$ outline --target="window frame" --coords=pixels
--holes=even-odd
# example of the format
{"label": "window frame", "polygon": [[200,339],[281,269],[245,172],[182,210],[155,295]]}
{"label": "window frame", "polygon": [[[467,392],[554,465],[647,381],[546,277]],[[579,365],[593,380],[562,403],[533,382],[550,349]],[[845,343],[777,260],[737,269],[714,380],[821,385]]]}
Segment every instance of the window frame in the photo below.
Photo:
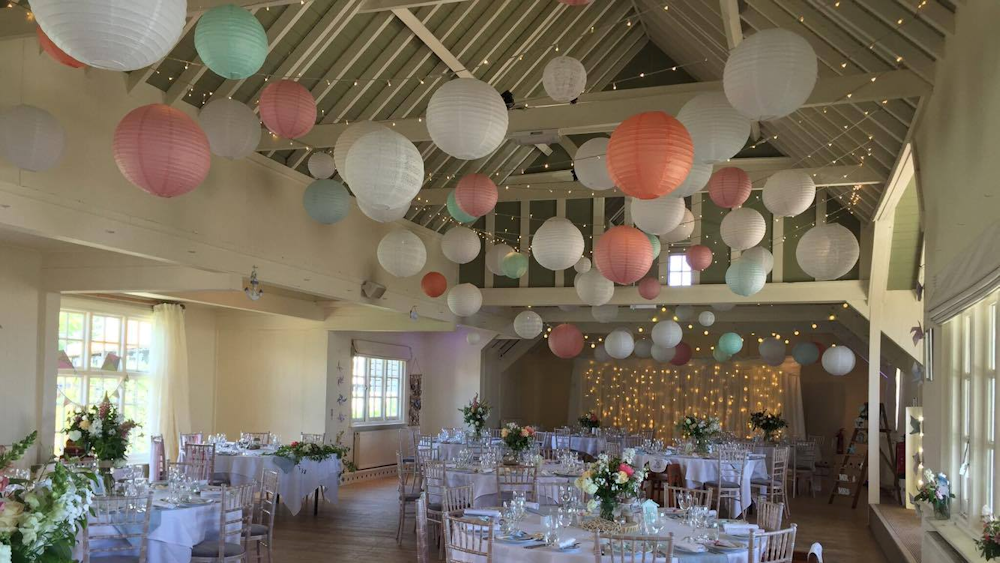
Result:
{"label": "window frame", "polygon": [[[351,412],[350,423],[352,428],[363,428],[398,426],[406,424],[408,365],[407,359],[391,358],[359,354],[352,354]],[[382,370],[378,377],[380,388],[378,397],[373,398],[379,402],[379,413],[376,417],[372,415],[372,361],[384,363]],[[355,380],[359,359],[363,365],[364,375],[363,379],[364,395],[359,397],[355,393],[355,388],[358,384]],[[387,416],[390,400],[396,401],[396,417],[391,418]],[[395,397],[390,396],[389,383],[394,379],[398,380],[395,387],[399,390]],[[363,413],[361,417],[355,417],[355,403],[362,405]],[[391,370],[390,361],[399,365],[396,370]]]}
{"label": "window frame", "polygon": [[[668,253],[666,263],[666,285],[669,287],[686,287],[693,286],[695,281],[695,273],[687,262],[685,253]],[[680,276],[682,282],[678,284],[672,283],[673,275]],[[682,266],[678,269],[674,269],[675,258],[677,258],[676,262]],[[687,283],[683,283],[686,279]]]}

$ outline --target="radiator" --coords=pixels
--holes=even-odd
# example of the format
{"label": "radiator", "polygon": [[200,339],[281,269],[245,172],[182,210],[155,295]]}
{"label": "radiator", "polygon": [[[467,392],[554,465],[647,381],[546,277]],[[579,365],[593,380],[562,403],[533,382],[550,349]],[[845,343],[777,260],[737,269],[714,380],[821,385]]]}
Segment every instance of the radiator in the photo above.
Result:
{"label": "radiator", "polygon": [[394,465],[396,461],[395,456],[399,443],[399,428],[395,428],[364,430],[366,429],[356,429],[354,433],[354,459],[358,469],[361,470]]}

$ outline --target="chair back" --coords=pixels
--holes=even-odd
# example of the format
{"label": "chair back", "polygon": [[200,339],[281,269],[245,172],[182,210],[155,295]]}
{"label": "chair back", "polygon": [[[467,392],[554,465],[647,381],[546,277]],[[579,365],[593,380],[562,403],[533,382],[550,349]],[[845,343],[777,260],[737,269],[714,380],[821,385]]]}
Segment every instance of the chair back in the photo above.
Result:
{"label": "chair back", "polygon": [[671,486],[664,487],[666,500],[665,507],[672,508],[680,508],[680,504],[678,501],[680,497],[688,497],[695,506],[712,507],[712,497],[713,493],[712,489],[692,489],[683,487]]}
{"label": "chair back", "polygon": [[553,435],[552,440],[552,445],[553,449],[560,450],[567,450],[571,449],[571,438],[570,434],[560,431]]}
{"label": "chair back", "polygon": [[645,438],[641,435],[630,435],[624,438],[624,448],[638,448],[642,446]]}
{"label": "chair back", "polygon": [[[643,535],[619,534],[602,535],[598,530],[595,534],[595,559],[595,563],[607,562],[606,557],[610,557],[610,563],[652,563],[656,561],[672,561],[673,553],[673,533],[668,534],[667,537]],[[602,538],[607,541],[602,556]]]}
{"label": "chair back", "polygon": [[166,464],[164,439],[162,435],[155,435],[151,437],[151,450],[150,459],[149,478],[151,482],[160,481],[165,480]]}
{"label": "chair back", "polygon": [[773,491],[784,491],[784,485],[787,474],[788,462],[790,451],[789,446],[783,446],[774,448],[772,459],[771,474],[771,482],[770,489]]}
{"label": "chair back", "polygon": [[494,538],[494,526],[492,521],[488,522],[478,519],[465,519],[457,513],[446,513],[445,518],[445,531],[446,563],[464,563],[472,561],[479,563],[492,563],[492,550]]}
{"label": "chair back", "polygon": [[[439,459],[439,450],[433,436],[421,435],[416,437],[417,441],[416,447],[416,457],[421,461],[432,460]],[[411,457],[404,454],[404,457]]]}
{"label": "chair back", "polygon": [[436,504],[443,505],[444,492],[446,487],[445,470],[445,463],[441,461],[430,460],[423,463],[423,478],[424,488],[428,506]]}
{"label": "chair back", "polygon": [[475,499],[474,485],[465,485],[463,486],[445,488],[443,507],[444,512],[449,513],[463,510],[473,508]]}
{"label": "chair back", "polygon": [[304,433],[304,432],[300,434],[300,441],[302,442],[320,444],[325,444],[326,434],[324,433]]}
{"label": "chair back", "polygon": [[426,493],[420,495],[416,503],[417,563],[430,563],[430,549],[429,528],[427,506],[428,503]]}
{"label": "chair back", "polygon": [[502,501],[504,492],[523,491],[527,500],[531,502],[535,501],[534,496],[537,480],[537,467],[532,465],[528,466],[520,465],[511,466],[499,465],[496,472],[497,476],[498,492]]}
{"label": "chair back", "polygon": [[[219,530],[225,530],[225,533],[218,534],[218,551],[217,560],[221,562],[227,560],[226,549],[227,538],[240,537],[240,543],[245,549],[254,510],[254,497],[255,483],[251,482],[241,485],[223,488],[219,506]],[[240,558],[229,554],[228,559]]]}
{"label": "chair back", "polygon": [[576,487],[571,483],[561,482],[551,482],[537,481],[535,487],[534,498],[536,502],[543,506],[553,506],[562,504],[564,496],[569,495],[574,499],[586,502],[586,495],[581,496],[582,491]]}
{"label": "chair back", "polygon": [[491,439],[500,439],[502,430],[498,428],[489,428],[491,429],[487,429],[488,435]]}
{"label": "chair back", "polygon": [[[179,436],[179,440],[178,444],[179,448],[179,454],[183,453],[187,444],[201,444],[204,440],[203,433],[181,433]],[[178,459],[178,461],[183,461],[182,459]]]}
{"label": "chair back", "polygon": [[797,528],[797,524],[791,524],[790,528],[782,530],[760,533],[751,532],[748,545],[748,562],[753,563],[791,563],[793,559],[794,545]]}
{"label": "chair back", "polygon": [[188,475],[200,480],[210,480],[214,471],[215,457],[216,455],[215,444],[198,444],[188,443],[184,449],[184,462],[194,469],[194,474]]}
{"label": "chair back", "polygon": [[781,529],[784,509],[784,503],[768,502],[763,495],[754,500],[757,513],[757,525],[767,532],[776,531]]}
{"label": "chair back", "polygon": [[397,466],[398,488],[400,495],[420,493],[421,477],[419,465],[416,461],[404,461],[401,455],[397,451],[396,455],[397,459]]}
{"label": "chair back", "polygon": [[815,469],[815,465],[817,453],[817,443],[813,440],[798,440],[793,443],[793,459],[795,470],[811,470]]}
{"label": "chair back", "polygon": [[734,483],[741,487],[743,481],[744,473],[747,467],[750,454],[747,450],[740,448],[721,448],[718,460],[718,486],[721,492],[723,488],[723,483]]}
{"label": "chair back", "polygon": [[241,432],[241,439],[249,440],[250,442],[257,443],[263,446],[267,446],[270,445],[272,436],[270,432]]}
{"label": "chair back", "polygon": [[616,439],[610,438],[605,441],[604,453],[612,457],[621,457],[623,450],[623,441]]}
{"label": "chair back", "polygon": [[[138,563],[145,563],[147,556],[148,539],[153,495],[150,493],[143,496],[94,496],[87,528],[83,532],[83,563],[90,563],[92,554],[103,556],[122,552],[131,553],[136,551],[138,542]],[[100,557],[95,557],[94,561],[102,561]]]}
{"label": "chair back", "polygon": [[267,527],[268,531],[267,535],[270,537],[273,533],[274,522],[277,510],[277,500],[280,488],[280,474],[276,471],[268,470],[263,472],[260,485],[260,494],[257,511],[257,514],[254,519],[256,523],[261,524]]}
{"label": "chair back", "polygon": [[411,427],[402,428],[398,432],[398,448],[404,458],[413,458],[417,456],[417,441],[420,436],[419,427]]}

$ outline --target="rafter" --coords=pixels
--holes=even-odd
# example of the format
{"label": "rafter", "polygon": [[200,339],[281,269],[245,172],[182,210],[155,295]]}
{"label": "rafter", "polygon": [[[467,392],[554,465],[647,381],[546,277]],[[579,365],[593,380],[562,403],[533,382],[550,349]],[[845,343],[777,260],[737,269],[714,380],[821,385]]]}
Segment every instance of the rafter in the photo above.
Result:
{"label": "rafter", "polygon": [[451,3],[464,2],[468,0],[364,0],[358,12],[362,13],[388,11],[392,11],[398,9],[406,9]]}

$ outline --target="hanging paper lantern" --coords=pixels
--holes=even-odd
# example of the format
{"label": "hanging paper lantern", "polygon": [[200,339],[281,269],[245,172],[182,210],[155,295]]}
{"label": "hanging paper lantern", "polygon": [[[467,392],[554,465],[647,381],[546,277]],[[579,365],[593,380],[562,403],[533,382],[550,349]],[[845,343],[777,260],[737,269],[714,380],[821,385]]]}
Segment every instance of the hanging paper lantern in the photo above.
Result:
{"label": "hanging paper lantern", "polygon": [[457,317],[469,317],[478,313],[482,305],[482,294],[479,288],[472,284],[468,283],[464,283],[453,287],[448,293],[447,300],[449,308]]}
{"label": "hanging paper lantern", "polygon": [[607,362],[611,361],[611,357],[607,353],[603,345],[599,345],[594,348],[594,359],[599,362]]}
{"label": "hanging paper lantern", "polygon": [[449,155],[464,160],[474,160],[488,155],[498,148],[505,138],[508,126],[508,115],[506,105],[498,92],[490,85],[474,78],[457,78],[441,86],[432,96],[427,108],[426,125],[431,138],[437,147]]}
{"label": "hanging paper lantern", "polygon": [[252,13],[245,9],[231,4],[216,7],[202,14],[197,23],[195,35],[195,47],[202,60],[212,71],[226,79],[235,80],[247,78],[257,72],[265,61],[268,51],[268,38],[262,25]]}
{"label": "hanging paper lantern", "polygon": [[476,345],[480,343],[482,339],[481,335],[477,332],[469,332],[466,336],[467,343],[471,345]]}
{"label": "hanging paper lantern", "polygon": [[775,367],[780,365],[784,362],[786,355],[786,346],[783,341],[773,337],[767,337],[759,344],[758,351],[763,361],[767,364]]}
{"label": "hanging paper lantern", "polygon": [[604,233],[597,242],[593,255],[595,264],[602,275],[612,281],[624,285],[632,284],[640,279],[649,271],[652,264],[652,247],[646,235],[634,227],[620,225],[612,228]]}
{"label": "hanging paper lantern", "polygon": [[335,158],[326,152],[314,152],[310,157],[307,163],[307,167],[311,176],[317,179],[326,179],[332,177],[336,170]]}
{"label": "hanging paper lantern", "polygon": [[345,187],[337,181],[327,179],[325,180],[316,180],[307,187],[303,196],[303,205],[308,215],[314,220],[323,224],[335,224],[349,215],[351,198]]}
{"label": "hanging paper lantern", "polygon": [[577,59],[566,56],[557,56],[547,63],[543,71],[543,87],[547,95],[555,101],[565,103],[575,100],[585,91],[587,83],[587,74],[584,65]]}
{"label": "hanging paper lantern", "polygon": [[678,366],[682,366],[686,364],[691,360],[692,354],[692,348],[686,343],[681,341],[675,348],[674,356],[670,361],[671,364]]}
{"label": "hanging paper lantern", "polygon": [[727,285],[733,293],[745,297],[749,297],[757,293],[763,288],[766,283],[766,272],[763,266],[760,262],[752,260],[746,260],[741,258],[734,261],[729,267],[726,272],[725,279]]}
{"label": "hanging paper lantern", "polygon": [[449,194],[447,200],[447,208],[453,219],[460,223],[470,223],[475,222],[476,218],[468,214],[461,209],[457,202],[455,191],[453,189]]}
{"label": "hanging paper lantern", "polygon": [[662,243],[670,244],[687,240],[693,233],[695,225],[695,220],[691,211],[685,208],[683,217],[680,223],[676,228],[665,234],[659,237]]}
{"label": "hanging paper lantern", "polygon": [[653,260],[657,259],[660,255],[662,250],[662,246],[659,238],[655,235],[645,233],[650,243],[652,250],[652,256]]}
{"label": "hanging paper lantern", "polygon": [[573,312],[577,310],[578,309],[578,305],[559,305],[557,306],[561,311],[566,312]]}
{"label": "hanging paper lantern", "polygon": [[734,167],[725,167],[714,173],[708,183],[708,192],[712,201],[720,207],[732,209],[741,206],[747,201],[752,189],[752,184],[750,178],[742,169]]}
{"label": "hanging paper lantern", "polygon": [[698,317],[699,324],[704,327],[711,327],[715,323],[716,319],[715,314],[710,311],[702,311]]}
{"label": "hanging paper lantern", "polygon": [[727,355],[730,356],[734,355],[742,350],[743,344],[743,340],[740,335],[733,332],[727,332],[720,337],[717,348]]}
{"label": "hanging paper lantern", "polygon": [[447,281],[444,275],[436,271],[432,271],[424,275],[421,281],[421,288],[426,295],[432,298],[436,298],[444,294],[447,289]]}
{"label": "hanging paper lantern", "polygon": [[535,312],[530,310],[526,310],[519,313],[513,321],[513,325],[515,333],[522,338],[527,339],[532,339],[537,337],[543,331],[543,321],[540,315]]}
{"label": "hanging paper lantern", "polygon": [[[261,119],[266,127],[273,133],[281,137],[292,139],[301,137],[310,132],[315,124],[317,115],[317,108],[315,100],[310,91],[298,83],[290,80],[280,80],[271,83],[261,92],[259,107]],[[374,163],[382,164],[380,160],[368,161],[369,166],[374,167]],[[421,170],[421,181],[423,175]]]}
{"label": "hanging paper lantern", "polygon": [[670,115],[658,111],[637,114],[623,121],[613,132],[607,151],[609,173],[616,185],[627,195],[642,199],[652,199],[669,194],[682,184],[690,171],[693,160],[693,147],[690,136],[682,124]]}
{"label": "hanging paper lantern", "polygon": [[684,218],[685,205],[683,200],[665,196],[650,200],[632,199],[630,205],[631,215],[636,227],[649,234],[660,235],[667,233],[675,229]]}
{"label": "hanging paper lantern", "polygon": [[631,355],[634,350],[635,344],[634,339],[631,333],[624,329],[614,329],[605,339],[604,345],[606,350],[611,357],[615,359],[624,359]]}
{"label": "hanging paper lantern", "polygon": [[352,144],[347,160],[346,179],[357,199],[363,200],[372,208],[395,209],[409,205],[421,188],[424,178],[424,168],[422,156],[410,140],[395,131],[385,129],[367,134]]}
{"label": "hanging paper lantern", "polygon": [[57,164],[62,157],[65,145],[65,131],[56,118],[46,110],[30,105],[16,105],[0,114],[0,155],[21,169],[36,172],[47,171]]}
{"label": "hanging paper lantern", "polygon": [[614,183],[609,174],[607,164],[607,149],[610,139],[606,137],[598,137],[587,141],[579,147],[573,162],[577,178],[581,184],[590,189],[600,191],[614,188]]}
{"label": "hanging paper lantern", "polygon": [[724,351],[717,347],[713,352],[713,357],[717,362],[722,363],[727,362],[731,360],[732,356],[725,353]]}
{"label": "hanging paper lantern", "polygon": [[497,185],[485,174],[470,174],[462,178],[458,183],[455,190],[455,198],[458,205],[464,212],[474,217],[481,217],[494,209],[498,199]]}
{"label": "hanging paper lantern", "polygon": [[503,261],[506,256],[512,252],[514,252],[513,248],[505,244],[494,245],[486,254],[486,264],[489,271],[495,275],[501,276],[504,275],[503,266]]}
{"label": "hanging paper lantern", "polygon": [[815,199],[816,193],[816,187],[811,175],[803,170],[791,169],[776,172],[767,179],[762,192],[762,201],[766,208],[776,217],[791,217],[799,215],[811,207]]}
{"label": "hanging paper lantern", "polygon": [[837,223],[826,223],[817,225],[805,233],[799,241],[796,250],[796,259],[803,271],[818,280],[832,280],[840,278],[849,272],[857,262],[860,255],[860,248],[856,237],[849,229]]}
{"label": "hanging paper lantern", "polygon": [[584,342],[583,335],[577,327],[571,324],[561,324],[553,329],[549,335],[548,340],[549,348],[556,356],[565,359],[570,359],[579,355],[583,348]]}
{"label": "hanging paper lantern", "polygon": [[653,359],[659,362],[666,363],[671,361],[675,355],[676,349],[671,347],[672,348],[663,347],[657,344],[653,344],[651,351],[651,355]]}
{"label": "hanging paper lantern", "polygon": [[240,159],[249,156],[255,152],[260,142],[261,136],[260,123],[255,113],[247,106],[239,101],[227,98],[220,98],[209,103],[200,110],[198,120],[208,139],[212,153],[225,158]]}
{"label": "hanging paper lantern", "polygon": [[665,320],[655,324],[651,333],[651,337],[654,343],[664,348],[672,348],[678,345],[681,341],[683,337],[683,333],[679,324],[672,320]]}
{"label": "hanging paper lantern", "polygon": [[525,275],[528,270],[529,262],[527,255],[515,252],[509,252],[503,259],[501,264],[504,276],[514,279],[518,279]]}
{"label": "hanging paper lantern", "polygon": [[668,195],[671,197],[683,199],[701,191],[705,188],[712,175],[714,169],[713,165],[709,164],[694,163],[684,182]]}
{"label": "hanging paper lantern", "polygon": [[773,120],[789,115],[801,107],[811,95],[817,76],[817,61],[815,53],[809,43],[797,33],[781,28],[772,28],[757,32],[744,40],[731,52],[724,69],[723,85],[727,99],[741,113],[751,119],[761,121]]}
{"label": "hanging paper lantern", "polygon": [[475,232],[468,228],[460,226],[455,226],[446,232],[442,239],[441,245],[442,251],[446,258],[451,261],[458,264],[465,264],[470,262],[478,256],[481,249],[481,242],[478,236]]}
{"label": "hanging paper lantern", "polygon": [[542,267],[555,271],[564,270],[574,265],[579,261],[584,249],[584,241],[582,233],[572,222],[564,218],[553,217],[546,220],[535,233],[532,239],[531,251],[535,259]]}
{"label": "hanging paper lantern", "polygon": [[812,343],[816,346],[819,353],[819,355],[821,358],[823,354],[826,349],[826,346],[820,342],[813,339]]}
{"label": "hanging paper lantern", "polygon": [[837,346],[827,349],[822,355],[822,366],[828,373],[834,376],[843,376],[848,374],[854,369],[856,362],[855,354],[850,349],[845,346]]}
{"label": "hanging paper lantern", "polygon": [[743,252],[740,257],[742,259],[755,260],[761,263],[765,270],[765,273],[770,274],[773,268],[774,259],[772,253],[767,249],[761,246],[757,246]]}
{"label": "hanging paper lantern", "polygon": [[652,348],[653,344],[649,339],[643,339],[636,342],[634,346],[634,352],[637,358],[646,359],[651,357]]}
{"label": "hanging paper lantern", "polygon": [[603,276],[596,269],[592,269],[577,276],[574,280],[574,285],[577,294],[584,303],[593,306],[598,306],[603,305],[609,302],[613,296],[614,292],[614,284]]}
{"label": "hanging paper lantern", "polygon": [[51,40],[44,32],[40,26],[36,26],[36,36],[41,47],[52,59],[60,64],[73,68],[82,68],[86,65],[68,55],[56,45]]}
{"label": "hanging paper lantern", "polygon": [[690,321],[694,317],[695,311],[694,307],[690,305],[679,305],[675,310],[675,315],[679,321],[684,322]]}
{"label": "hanging paper lantern", "polygon": [[737,250],[746,250],[755,246],[760,243],[766,233],[766,223],[762,215],[754,209],[747,207],[731,210],[723,219],[720,226],[720,234],[724,243],[732,249]]}
{"label": "hanging paper lantern", "polygon": [[50,39],[69,56],[83,63],[97,68],[115,71],[133,71],[155,64],[168,55],[180,38],[185,26],[188,6],[186,0],[33,0],[31,4],[31,14]]}
{"label": "hanging paper lantern", "polygon": [[643,279],[642,279],[638,285],[638,291],[641,297],[651,301],[655,299],[659,296],[661,289],[658,279],[654,277],[648,277]]}
{"label": "hanging paper lantern", "polygon": [[388,129],[388,128],[378,123],[370,121],[361,121],[348,126],[337,138],[334,148],[334,152],[335,168],[340,171],[341,176],[346,179],[347,177],[347,157],[355,142],[368,133]]}
{"label": "hanging paper lantern", "polygon": [[694,145],[694,161],[700,163],[714,163],[727,161],[735,156],[744,148],[751,133],[751,121],[737,111],[729,102],[723,92],[711,92],[696,96],[686,103],[677,115],[677,119],[686,127]]}
{"label": "hanging paper lantern", "polygon": [[364,215],[380,223],[387,223],[396,221],[404,218],[410,207],[408,203],[398,208],[381,208],[373,207],[361,199],[355,198],[355,201]]}
{"label": "hanging paper lantern", "polygon": [[377,257],[380,264],[385,270],[394,276],[402,278],[415,275],[422,270],[426,262],[426,250],[423,240],[415,234],[405,229],[398,229],[390,232],[383,237],[377,249]]}
{"label": "hanging paper lantern", "polygon": [[599,322],[604,323],[612,322],[617,319],[619,312],[619,307],[616,305],[607,304],[605,305],[595,306],[591,307],[591,311],[593,318]]}
{"label": "hanging paper lantern", "polygon": [[808,342],[799,342],[793,348],[792,355],[796,362],[802,365],[809,365],[814,363],[818,360],[820,355],[817,347],[814,343]]}
{"label": "hanging paper lantern", "polygon": [[211,161],[208,139],[196,123],[181,110],[162,104],[152,104],[134,109],[121,120],[115,131],[113,145],[114,158],[120,171],[131,183],[151,194],[168,198],[185,194],[199,186],[207,176]]}
{"label": "hanging paper lantern", "polygon": [[726,312],[730,311],[735,308],[736,305],[732,303],[719,303],[715,304],[710,305],[715,311],[720,312]]}
{"label": "hanging paper lantern", "polygon": [[713,252],[709,247],[702,245],[694,245],[689,247],[685,254],[687,262],[693,271],[701,272],[711,266],[713,259]]}
{"label": "hanging paper lantern", "polygon": [[585,257],[581,257],[579,261],[574,265],[574,270],[578,273],[585,273],[591,270],[592,266],[591,260]]}

